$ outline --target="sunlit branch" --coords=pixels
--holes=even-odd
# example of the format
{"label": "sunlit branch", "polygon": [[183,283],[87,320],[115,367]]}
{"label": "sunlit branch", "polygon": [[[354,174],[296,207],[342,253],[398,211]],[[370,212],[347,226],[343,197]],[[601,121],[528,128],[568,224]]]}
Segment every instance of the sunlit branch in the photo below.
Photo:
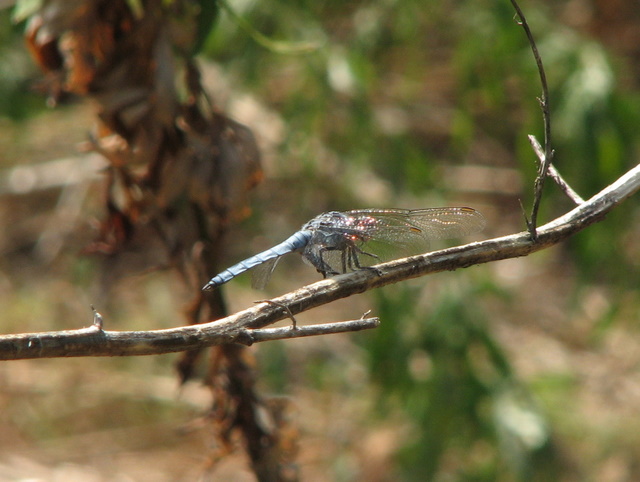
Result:
{"label": "sunlit branch", "polygon": [[[104,331],[95,326],[73,331],[19,334],[0,336],[0,360],[39,358],[91,356],[124,356],[161,354],[229,343],[247,343],[246,331],[265,327],[289,316],[286,311],[294,315],[328,303],[376,288],[429,274],[505,259],[524,256],[557,244],[596,222],[602,221],[609,212],[640,189],[640,164],[603,190],[568,213],[540,227],[536,242],[525,232],[469,244],[377,265],[375,270],[362,270],[320,281],[256,306],[219,320],[208,323],[161,330],[143,331]],[[303,329],[286,328],[293,334]]]}
{"label": "sunlit branch", "polygon": [[373,318],[364,318],[353,320],[339,322],[309,325],[293,327],[293,326],[286,327],[245,330],[237,337],[237,342],[249,345],[260,342],[322,335],[352,332],[379,327],[380,321],[378,317]]}

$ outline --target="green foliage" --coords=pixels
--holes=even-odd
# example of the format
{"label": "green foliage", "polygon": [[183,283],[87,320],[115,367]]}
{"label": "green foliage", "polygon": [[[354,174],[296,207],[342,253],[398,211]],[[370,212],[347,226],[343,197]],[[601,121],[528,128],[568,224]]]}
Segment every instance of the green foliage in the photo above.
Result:
{"label": "green foliage", "polygon": [[[435,480],[445,476],[467,480],[529,480],[547,470],[553,473],[558,467],[554,448],[550,445],[549,432],[544,418],[514,377],[508,358],[489,331],[488,322],[477,303],[479,297],[488,295],[489,291],[451,283],[438,294],[423,289],[402,287],[378,292],[376,311],[385,322],[365,342],[372,380],[379,386],[379,410],[382,416],[399,411],[412,422],[408,441],[400,450],[398,458],[406,480]],[[421,299],[426,293],[433,298],[426,303]]]}
{"label": "green foliage", "polygon": [[0,119],[5,118],[13,120],[21,120],[42,111],[45,107],[41,96],[34,93],[31,83],[36,70],[30,60],[23,46],[22,33],[22,26],[17,26],[12,23],[12,12],[7,9],[0,9]]}
{"label": "green foliage", "polygon": [[[413,105],[416,96],[421,90],[430,51],[423,49],[401,49],[410,42],[416,43],[415,34],[427,40],[432,38],[425,33],[438,28],[438,22],[446,18],[444,11],[433,6],[434,17],[419,13],[424,6],[422,2],[409,2],[401,10],[383,2],[351,2],[348,7],[314,3],[307,8],[292,8],[289,3],[261,3],[242,13],[254,29],[274,38],[322,43],[323,48],[304,57],[278,55],[247,39],[229,19],[221,19],[220,26],[204,50],[214,58],[223,60],[268,101],[272,97],[289,126],[283,145],[290,146],[303,132],[307,137],[318,136],[330,149],[331,153],[347,164],[354,163],[365,169],[372,168],[383,178],[392,182],[399,189],[409,188],[416,192],[433,187],[428,181],[432,168],[425,159],[430,144],[418,133],[411,132],[413,117],[424,117],[428,105]],[[296,152],[296,162],[310,162],[317,166],[323,162],[315,148],[305,152]],[[229,44],[238,47],[244,52],[242,57],[234,56]],[[283,90],[274,90],[271,82],[278,82]],[[327,27],[323,30],[318,27],[320,18]]]}
{"label": "green foliage", "polygon": [[202,48],[211,31],[215,26],[219,13],[219,9],[218,2],[211,0],[201,0],[197,2],[198,13],[196,13],[197,33],[195,41],[191,53],[194,55],[199,52]]}

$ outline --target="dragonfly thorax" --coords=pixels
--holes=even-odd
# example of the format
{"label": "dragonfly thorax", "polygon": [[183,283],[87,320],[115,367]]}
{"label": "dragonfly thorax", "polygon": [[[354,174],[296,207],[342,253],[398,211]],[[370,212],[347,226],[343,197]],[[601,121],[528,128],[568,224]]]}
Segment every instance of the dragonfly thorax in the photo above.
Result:
{"label": "dragonfly thorax", "polygon": [[[348,267],[352,269],[359,266],[357,259],[357,254],[362,252],[358,246],[365,242],[371,237],[369,232],[370,226],[366,218],[357,219],[347,213],[333,211],[319,215],[304,226],[302,230],[310,232],[310,237],[302,252],[303,258],[325,276],[347,272]],[[336,258],[332,253],[338,254],[339,263],[335,263]],[[333,263],[328,260],[334,259]]]}
{"label": "dragonfly thorax", "polygon": [[301,230],[313,230],[318,229],[322,227],[329,227],[329,228],[342,225],[347,222],[349,217],[344,213],[336,211],[331,211],[319,215],[312,219],[303,226]]}

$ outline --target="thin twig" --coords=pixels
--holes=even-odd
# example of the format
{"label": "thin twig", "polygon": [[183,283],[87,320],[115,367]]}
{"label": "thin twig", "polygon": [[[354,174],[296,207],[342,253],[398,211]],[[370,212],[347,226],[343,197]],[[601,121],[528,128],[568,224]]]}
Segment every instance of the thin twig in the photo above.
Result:
{"label": "thin twig", "polygon": [[297,329],[297,321],[291,311],[286,305],[278,303],[274,301],[269,299],[264,299],[266,300],[260,300],[253,302],[256,303],[267,303],[275,305],[281,307],[292,321],[292,327],[290,327],[294,330]]}
{"label": "thin twig", "polygon": [[[467,267],[476,264],[524,256],[556,244],[604,218],[608,212],[640,190],[640,165],[637,165],[612,184],[571,211],[538,229],[538,239],[534,242],[528,233],[520,233],[402,259],[378,265],[375,270],[362,270],[317,282],[272,300],[287,306],[294,315],[328,303],[376,288],[433,273]],[[0,360],[36,358],[95,356],[119,356],[148,355],[175,352],[228,343],[237,343],[242,330],[262,328],[286,317],[281,307],[271,304],[263,304],[213,322],[162,330],[130,332],[101,331],[95,328],[72,331],[6,335],[0,336]]]}
{"label": "thin twig", "polygon": [[323,335],[358,331],[379,327],[380,321],[378,317],[372,318],[361,318],[357,320],[352,320],[332,323],[298,326],[294,329],[291,327],[269,328],[265,329],[245,330],[240,333],[237,342],[249,345],[254,343],[267,341]]}
{"label": "thin twig", "polygon": [[[564,179],[557,170],[553,164],[550,164],[548,174],[567,196],[577,205],[583,204],[584,200]],[[533,135],[529,135],[528,137],[534,151],[540,162],[540,166],[544,162],[545,154],[540,144]]]}
{"label": "thin twig", "polygon": [[510,0],[518,16],[520,25],[523,27],[532,50],[537,66],[540,78],[542,90],[542,94],[539,100],[543,116],[544,128],[544,158],[540,166],[534,185],[534,197],[531,214],[531,219],[527,221],[528,230],[533,240],[537,240],[537,218],[545,180],[554,155],[551,139],[551,127],[548,86],[544,67],[531,31],[524,15],[518,4],[515,0]]}

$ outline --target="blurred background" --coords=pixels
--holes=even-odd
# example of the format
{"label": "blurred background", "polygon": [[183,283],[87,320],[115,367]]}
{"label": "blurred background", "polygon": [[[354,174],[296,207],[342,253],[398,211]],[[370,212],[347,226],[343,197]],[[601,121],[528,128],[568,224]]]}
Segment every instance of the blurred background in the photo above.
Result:
{"label": "blurred background", "polygon": [[[295,431],[301,480],[567,480],[628,481],[640,479],[640,299],[636,288],[640,277],[640,208],[635,201],[622,205],[604,220],[557,247],[530,256],[414,280],[337,302],[298,317],[299,323],[354,319],[369,309],[383,324],[375,331],[272,343],[254,347],[260,390],[280,400]],[[230,227],[221,264],[228,265],[279,242],[320,212],[371,207],[473,206],[487,216],[487,229],[476,240],[525,230],[520,199],[528,211],[537,164],[526,135],[542,136],[539,78],[530,48],[508,1],[391,0],[304,2],[228,0],[199,35],[198,63],[204,87],[217,107],[252,130],[261,152],[264,179],[251,194],[251,215]],[[97,236],[98,220],[104,218],[103,158],[86,147],[96,120],[95,106],[76,96],[50,107],[39,86],[43,78],[24,43],[26,1],[0,9],[0,296],[2,333],[73,329],[91,324],[91,303],[104,315],[107,330],[148,330],[182,325],[189,293],[174,271],[162,270],[120,276],[108,293],[102,290],[100,261],[82,252]],[[19,361],[0,364],[0,480],[196,480],[211,464],[212,439],[205,416],[212,397],[197,377],[181,387],[174,370],[177,354],[153,357]],[[556,166],[574,189],[587,199],[637,163],[640,142],[640,8],[632,0],[559,0],[521,3],[538,44],[549,82]],[[251,290],[249,276],[240,276],[223,289],[231,313],[319,279],[316,272],[292,256],[280,264],[265,292]],[[211,480],[255,480],[240,448],[218,462]],[[541,224],[573,208],[570,201],[549,181],[542,202]]]}

